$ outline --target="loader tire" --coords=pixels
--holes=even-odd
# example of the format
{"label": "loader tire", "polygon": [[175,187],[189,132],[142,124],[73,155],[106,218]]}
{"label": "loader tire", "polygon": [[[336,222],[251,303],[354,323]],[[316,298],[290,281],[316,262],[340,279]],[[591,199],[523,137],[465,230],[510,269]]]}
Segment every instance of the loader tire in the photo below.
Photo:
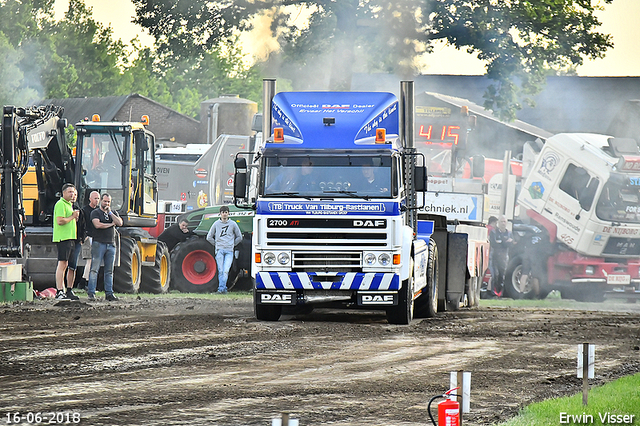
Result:
{"label": "loader tire", "polygon": [[120,266],[114,268],[113,279],[113,287],[115,292],[124,293],[137,293],[140,287],[141,273],[141,256],[139,248],[135,240],[127,237],[121,236],[120,241]]}
{"label": "loader tire", "polygon": [[206,240],[199,238],[193,238],[175,246],[171,255],[171,265],[172,277],[171,286],[181,292],[196,293],[212,292],[216,289],[218,284],[217,269],[213,246]]}
{"label": "loader tire", "polygon": [[170,257],[169,252],[165,243],[158,240],[156,248],[155,261],[154,266],[143,266],[140,287],[141,291],[157,294],[168,293],[170,285]]}

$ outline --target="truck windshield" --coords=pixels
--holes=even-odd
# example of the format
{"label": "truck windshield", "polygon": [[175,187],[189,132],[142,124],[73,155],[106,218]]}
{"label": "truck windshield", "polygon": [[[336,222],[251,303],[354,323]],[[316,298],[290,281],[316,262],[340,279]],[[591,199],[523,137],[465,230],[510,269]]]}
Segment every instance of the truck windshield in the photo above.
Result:
{"label": "truck windshield", "polygon": [[263,194],[267,196],[272,195],[314,197],[337,197],[388,198],[398,191],[392,188],[391,157],[356,157],[346,156],[317,156],[265,157]]}
{"label": "truck windshield", "polygon": [[604,187],[597,204],[596,209],[596,214],[599,219],[609,221],[625,223],[640,223],[640,177],[634,176],[614,175]]}

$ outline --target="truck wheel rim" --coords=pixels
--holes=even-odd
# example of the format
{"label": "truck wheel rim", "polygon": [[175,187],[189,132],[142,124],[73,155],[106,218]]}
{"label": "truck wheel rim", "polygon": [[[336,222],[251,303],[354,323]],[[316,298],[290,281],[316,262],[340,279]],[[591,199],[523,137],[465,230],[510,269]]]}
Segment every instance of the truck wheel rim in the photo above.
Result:
{"label": "truck wheel rim", "polygon": [[[213,256],[205,250],[196,250],[187,254],[184,259],[182,265],[182,271],[185,278],[194,285],[204,285],[211,281],[215,276],[217,267]],[[207,266],[203,272],[197,272],[195,267],[198,262],[204,263]]]}

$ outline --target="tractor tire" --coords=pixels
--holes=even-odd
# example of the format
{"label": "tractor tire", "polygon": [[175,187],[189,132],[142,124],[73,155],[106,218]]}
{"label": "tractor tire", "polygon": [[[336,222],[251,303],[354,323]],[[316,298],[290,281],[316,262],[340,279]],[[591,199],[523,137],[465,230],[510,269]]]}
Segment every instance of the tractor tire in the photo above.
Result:
{"label": "tractor tire", "polygon": [[165,243],[159,240],[157,243],[154,266],[143,266],[140,287],[141,291],[157,294],[168,293],[170,285],[170,257],[169,252]]}
{"label": "tractor tire", "polygon": [[254,311],[256,318],[261,321],[272,321],[270,322],[278,321],[282,313],[282,306],[272,305],[263,305],[257,303],[257,294],[254,289]]}
{"label": "tractor tire", "polygon": [[113,279],[113,288],[115,292],[124,293],[137,293],[140,287],[141,273],[141,254],[136,241],[131,238],[120,236],[120,266],[114,268]]}
{"label": "tractor tire", "polygon": [[199,238],[193,238],[175,246],[171,254],[172,287],[182,292],[193,293],[202,293],[214,291],[218,286],[217,269],[213,246],[206,240]]}
{"label": "tractor tire", "polygon": [[435,242],[432,238],[429,243],[429,255],[427,267],[427,286],[419,297],[415,300],[415,309],[414,316],[417,318],[430,318],[436,316],[438,309],[438,260],[438,250]]}

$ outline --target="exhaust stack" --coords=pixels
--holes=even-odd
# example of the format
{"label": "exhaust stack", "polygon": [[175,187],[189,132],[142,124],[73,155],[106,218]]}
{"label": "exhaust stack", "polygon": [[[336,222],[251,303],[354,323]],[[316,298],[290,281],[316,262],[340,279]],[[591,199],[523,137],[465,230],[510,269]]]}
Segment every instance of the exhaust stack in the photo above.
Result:
{"label": "exhaust stack", "polygon": [[272,130],[271,125],[272,127],[272,109],[271,107],[273,98],[274,98],[276,90],[276,79],[263,79],[263,104],[262,127],[262,135],[264,141],[271,139]]}

